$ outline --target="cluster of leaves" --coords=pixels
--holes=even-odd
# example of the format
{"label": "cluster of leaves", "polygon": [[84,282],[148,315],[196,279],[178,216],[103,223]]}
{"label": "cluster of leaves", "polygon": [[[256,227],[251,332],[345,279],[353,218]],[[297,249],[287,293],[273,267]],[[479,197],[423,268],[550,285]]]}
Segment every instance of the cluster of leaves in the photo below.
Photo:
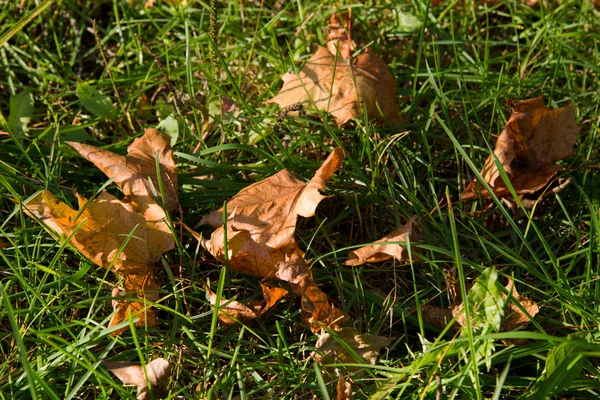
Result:
{"label": "cluster of leaves", "polygon": [[[204,282],[208,301],[223,324],[248,323],[263,316],[291,291],[300,298],[300,313],[304,322],[318,337],[313,355],[328,374],[336,375],[338,398],[347,399],[353,395],[351,380],[361,377],[362,368],[327,369],[330,364],[374,364],[381,349],[393,340],[379,335],[362,334],[353,326],[343,325],[354,319],[335,305],[315,280],[307,258],[296,238],[298,217],[313,217],[328,183],[343,164],[344,150],[336,146],[310,180],[305,182],[286,169],[241,190],[220,208],[202,218],[199,223],[215,228],[209,238],[186,227],[218,264],[230,271],[259,277],[263,298],[246,303],[222,297],[222,281],[216,291]],[[45,189],[20,205],[23,211],[40,222],[64,244],[69,244],[94,264],[114,272],[124,285],[113,290],[113,313],[109,326],[114,335],[157,324],[156,306],[161,300],[159,294],[161,286],[157,266],[163,254],[176,246],[176,229],[171,217],[179,210],[177,169],[170,144],[177,141],[178,122],[169,116],[158,127],[170,135],[151,128],[129,146],[127,157],[94,146],[73,142],[67,143],[96,166],[118,186],[124,195],[120,199],[104,190],[89,200],[76,193],[80,209],[74,210]],[[477,200],[492,208],[498,198],[502,200],[516,213],[526,213],[545,197],[564,188],[566,184],[558,174],[565,169],[556,162],[572,155],[580,131],[572,106],[548,109],[541,97],[509,102],[512,114],[499,136],[494,150],[477,176],[462,193],[462,200]],[[385,63],[368,48],[355,57],[356,44],[350,39],[351,14],[332,13],[325,47],[320,47],[300,71],[284,74],[282,91],[267,103],[277,103],[285,111],[303,109],[331,114],[338,127],[344,127],[365,115],[377,120],[376,124],[397,127],[407,122],[398,110],[395,79]],[[526,327],[540,309],[535,302],[519,295],[512,279],[505,287],[499,283],[496,267],[485,268],[470,287],[460,287],[449,274],[446,288],[451,294],[451,305],[445,309],[422,303],[409,313],[443,330],[459,331],[465,336],[514,331]],[[411,216],[407,223],[370,244],[349,252],[346,265],[355,267],[393,259],[398,262],[414,264],[426,261],[426,256],[407,251],[416,242],[424,246],[432,245],[420,231],[427,222]],[[171,363],[158,357],[143,367],[136,363],[104,362],[124,383],[138,387],[140,399],[160,396],[169,381]],[[11,97],[11,111],[7,126],[12,139],[17,143],[25,138],[33,109],[33,97],[27,90]],[[100,118],[109,118],[114,111],[110,99],[84,84],[78,84],[77,91],[83,107]],[[550,358],[545,373],[550,376],[558,370],[556,363],[581,363],[581,358],[569,356],[574,350],[565,345]],[[213,115],[203,121],[201,132],[207,134],[220,123],[225,123],[225,113],[235,111],[236,105],[224,98],[220,101],[221,121]],[[494,340],[487,340],[475,353],[476,362],[489,359],[494,348]],[[525,343],[525,339],[516,334],[502,341],[508,345]],[[378,392],[383,397],[395,389],[393,385]],[[540,383],[535,390],[552,392]]]}

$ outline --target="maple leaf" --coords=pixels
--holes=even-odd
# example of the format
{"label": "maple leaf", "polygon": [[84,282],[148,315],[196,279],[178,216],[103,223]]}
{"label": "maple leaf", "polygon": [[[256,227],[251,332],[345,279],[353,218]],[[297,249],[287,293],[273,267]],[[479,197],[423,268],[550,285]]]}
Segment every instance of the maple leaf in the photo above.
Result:
{"label": "maple leaf", "polygon": [[[536,199],[551,186],[554,176],[563,169],[554,162],[572,155],[580,128],[576,123],[573,109],[570,105],[562,108],[552,109],[547,108],[542,97],[515,102],[511,102],[512,114],[504,129],[498,138],[494,151],[495,155],[507,174],[515,191],[522,200]],[[496,195],[510,202],[512,197],[497,168],[492,155],[490,154],[481,172],[482,177],[490,186]],[[462,194],[463,201],[483,196],[490,196],[487,191],[480,188],[477,181],[472,181]]]}
{"label": "maple leaf", "polygon": [[382,244],[375,244],[362,247],[349,253],[348,258],[344,265],[357,266],[367,263],[371,263],[383,261],[393,258],[399,261],[405,261],[408,259],[404,249],[398,244],[392,244],[387,242],[404,242],[412,236],[412,226],[417,217],[415,216],[404,225],[378,240],[374,243],[384,243]]}
{"label": "maple leaf", "polygon": [[[79,212],[59,200],[46,189],[23,205],[27,214],[39,219],[60,241],[67,241],[83,255],[98,266],[109,269],[124,280],[124,291],[113,289],[113,296],[124,296],[123,300],[113,299],[114,314],[108,326],[113,326],[127,319],[129,314],[139,318],[135,326],[155,325],[155,311],[146,308],[146,303],[158,300],[159,283],[155,275],[155,266],[162,254],[175,246],[165,211],[152,197],[150,180],[158,182],[154,158],[158,156],[160,172],[168,198],[176,200],[177,174],[168,137],[156,130],[149,129],[128,148],[128,156],[124,157],[89,145],[69,143],[85,157],[96,165],[117,183],[126,196],[121,200],[104,191],[90,202],[77,194]],[[115,334],[122,332],[129,328],[118,329]]]}
{"label": "maple leaf", "polygon": [[75,142],[66,142],[75,149],[84,157],[93,163],[119,186],[125,196],[130,196],[130,201],[143,205],[148,197],[159,201],[153,193],[160,194],[156,163],[156,157],[158,157],[161,182],[163,186],[168,210],[172,212],[179,207],[177,197],[177,171],[173,156],[173,152],[170,146],[170,137],[155,129],[147,129],[142,137],[135,140],[128,148],[128,156],[123,156],[91,145]]}
{"label": "maple leaf", "polygon": [[396,98],[397,87],[394,78],[386,64],[368,48],[355,59],[350,60],[350,54],[354,49],[354,45],[348,36],[348,31],[341,30],[339,17],[335,13],[330,20],[330,32],[328,36],[328,49],[320,46],[307,62],[298,74],[289,72],[282,76],[283,86],[279,93],[266,103],[277,103],[282,108],[301,103],[329,113],[335,118],[338,126],[342,126],[351,119],[363,116],[363,106],[366,107],[368,115],[393,125],[401,123]]}
{"label": "maple leaf", "polygon": [[[500,332],[508,332],[520,328],[525,328],[533,317],[539,312],[539,308],[535,302],[520,295],[513,282],[510,278],[505,288],[510,297],[509,302],[505,293],[499,294],[505,305],[504,309],[501,313],[497,313],[496,309],[502,306],[495,303],[491,296],[481,299],[482,307],[476,308],[471,311],[476,313],[476,315],[489,312],[498,316],[503,315],[497,326]],[[467,325],[466,315],[464,309],[464,301],[445,309],[425,304],[421,306],[421,314],[424,321],[436,326],[443,328],[456,316],[456,322],[451,328],[456,331]],[[503,339],[504,344],[519,344],[524,343],[526,339],[518,339]],[[471,328],[476,328],[479,324],[472,315]],[[495,280],[491,283],[495,286]]]}
{"label": "maple leaf", "polygon": [[[128,311],[141,318],[135,326],[153,325],[155,319],[154,312],[150,310],[144,312],[143,300],[154,301],[158,299],[156,292],[159,286],[154,274],[155,264],[159,261],[161,254],[173,248],[174,243],[171,231],[165,221],[166,217],[163,209],[155,203],[149,206],[144,214],[136,213],[132,205],[118,199],[107,192],[103,192],[90,202],[78,195],[80,211],[76,211],[56,198],[51,192],[45,190],[23,205],[25,212],[39,219],[62,241],[69,239],[69,243],[88,259],[100,267],[108,268],[125,280],[125,292],[139,298],[141,302],[128,301],[115,303],[117,312],[110,321],[110,327],[126,319]],[[124,244],[123,251],[118,251]]]}
{"label": "maple leaf", "polygon": [[109,370],[122,381],[124,386],[136,386],[138,390],[137,400],[143,400],[158,399],[163,398],[166,394],[167,385],[171,375],[172,364],[168,361],[162,358],[158,358],[146,364],[144,369],[139,363],[120,361],[102,361],[102,365]]}
{"label": "maple leaf", "polygon": [[342,164],[343,150],[336,147],[308,183],[304,183],[285,170],[243,189],[227,203],[227,226],[223,226],[223,210],[217,210],[201,220],[201,224],[208,224],[217,228],[208,240],[198,237],[202,245],[216,258],[221,261],[225,261],[225,233],[227,238],[227,259],[232,270],[257,276],[264,279],[278,279],[288,282],[296,294],[301,296],[303,313],[303,317],[313,331],[318,331],[322,324],[338,323],[345,319],[343,313],[331,305],[326,296],[313,282],[312,275],[294,238],[295,229],[298,216],[308,217],[313,216],[317,206],[324,197],[319,191],[325,189],[325,184]]}

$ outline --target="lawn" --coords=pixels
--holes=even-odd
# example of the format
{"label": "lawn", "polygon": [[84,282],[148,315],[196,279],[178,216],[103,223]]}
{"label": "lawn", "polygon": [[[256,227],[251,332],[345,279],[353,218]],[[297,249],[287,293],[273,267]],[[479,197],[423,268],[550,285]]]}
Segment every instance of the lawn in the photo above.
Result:
{"label": "lawn", "polygon": [[[493,399],[600,398],[600,178],[597,172],[600,165],[600,15],[592,0],[528,1],[447,1],[431,4],[426,0],[343,2],[307,0],[287,1],[0,0],[0,255],[0,399],[136,398],[137,388],[124,386],[101,361],[128,361],[144,364],[161,357],[173,364],[165,398],[257,399],[264,398],[348,398],[337,392],[340,375],[350,385],[354,399]],[[132,141],[156,126],[170,136],[177,168],[180,210],[166,214],[174,244],[153,267],[160,283],[154,326],[135,326],[133,318],[121,322],[119,335],[110,325],[112,289],[123,284],[118,275],[93,263],[72,245],[51,235],[23,206],[44,189],[77,210],[76,194],[92,199],[104,190],[122,200],[124,195],[110,179],[65,142],[86,143],[123,155]],[[286,169],[307,183],[336,146],[345,152],[343,164],[328,183],[313,218],[299,217],[294,235],[319,289],[350,318],[343,326],[388,339],[389,344],[370,355],[374,365],[350,351],[350,358],[321,358],[317,340],[327,332],[343,342],[332,325],[315,334],[303,320],[300,298],[291,293],[254,321],[229,325],[219,321],[207,296],[207,285],[221,298],[247,303],[262,298],[260,278],[234,270],[229,259],[217,261],[183,225],[209,238],[212,230],[197,224],[244,188]],[[395,125],[371,119],[365,112],[340,127],[333,116],[305,105],[303,112],[282,113],[278,105],[266,102],[280,92],[284,73],[297,71],[326,40],[328,20],[337,7],[352,10],[352,36],[359,54],[369,48],[388,65],[398,89],[396,95],[402,118]],[[571,106],[580,129],[573,155],[562,160],[556,179],[571,181],[561,191],[548,190],[525,204],[516,199],[512,185],[504,199],[494,195],[464,200],[461,194],[480,174],[511,114],[511,103],[540,96],[551,109]],[[411,239],[402,241],[403,258],[352,267],[345,265],[349,252],[383,237],[417,215]],[[449,320],[432,324],[432,307],[457,308],[456,291],[469,315],[461,330]],[[540,312],[532,314],[503,287],[510,281]],[[500,329],[510,310],[522,314],[528,323]]]}

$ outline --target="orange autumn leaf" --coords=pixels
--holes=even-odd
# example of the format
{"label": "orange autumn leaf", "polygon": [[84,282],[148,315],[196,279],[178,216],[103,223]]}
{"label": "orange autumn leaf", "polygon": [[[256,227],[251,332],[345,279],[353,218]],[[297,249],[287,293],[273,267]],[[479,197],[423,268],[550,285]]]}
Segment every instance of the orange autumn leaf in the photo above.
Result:
{"label": "orange autumn leaf", "polygon": [[162,399],[167,393],[167,388],[168,382],[171,376],[172,364],[168,361],[162,358],[158,358],[146,364],[144,369],[139,363],[120,361],[102,361],[102,365],[110,371],[122,381],[124,386],[136,386],[138,390],[137,400]]}
{"label": "orange autumn leaf", "polygon": [[338,378],[338,382],[336,387],[337,395],[337,400],[353,400],[352,392],[352,388],[351,384],[344,376],[340,374]]}
{"label": "orange autumn leaf", "polygon": [[[156,292],[159,286],[154,275],[154,265],[159,261],[161,254],[173,248],[174,244],[172,234],[165,220],[164,210],[155,203],[149,206],[144,214],[137,213],[131,204],[119,200],[107,192],[103,192],[95,199],[88,201],[79,196],[79,211],[73,209],[59,200],[50,191],[43,191],[24,205],[25,212],[39,219],[62,241],[69,239],[69,243],[83,255],[100,267],[108,268],[125,280],[125,292],[143,301],[157,301]],[[146,323],[152,325],[154,321],[154,313],[150,310],[144,312],[145,307],[138,302],[126,301],[117,304],[116,313],[110,323],[110,327],[126,319],[128,311],[140,319],[136,326],[142,326]],[[118,251],[124,244],[123,251]]]}
{"label": "orange autumn leaf", "polygon": [[[246,323],[259,317],[271,308],[282,298],[289,292],[282,288],[274,287],[261,283],[264,300],[251,302],[247,305],[237,301],[221,298],[218,317],[221,321],[227,325],[234,325],[237,321]],[[213,307],[217,301],[217,296],[208,286],[206,289],[208,300]]]}
{"label": "orange autumn leaf", "polygon": [[[154,325],[156,320],[155,313],[147,304],[158,300],[159,283],[154,271],[162,254],[175,246],[165,211],[150,194],[150,180],[156,181],[156,164],[154,160],[158,156],[160,174],[164,177],[165,189],[169,185],[176,197],[177,175],[171,149],[163,134],[151,128],[128,148],[129,154],[126,158],[88,145],[70,143],[83,155],[98,166],[120,186],[126,196],[121,200],[106,192],[89,201],[78,195],[79,211],[75,210],[59,200],[49,191],[43,191],[24,205],[25,212],[31,216],[39,219],[61,241],[69,240],[69,244],[98,266],[109,269],[124,280],[124,291],[113,290],[113,296],[122,298],[113,300],[114,314],[110,322],[111,327],[129,319],[130,314],[137,319],[136,326]],[[120,333],[128,328],[121,328],[114,333]]]}
{"label": "orange autumn leaf", "polygon": [[289,72],[282,76],[283,86],[279,93],[266,103],[277,103],[283,109],[301,102],[308,107],[324,111],[332,115],[340,127],[353,118],[360,118],[363,114],[363,107],[366,107],[368,115],[393,125],[401,123],[396,97],[397,88],[394,78],[386,64],[368,48],[353,60],[349,58],[355,46],[348,36],[348,30],[342,28],[339,18],[335,13],[330,20],[327,48],[319,46],[316,52],[306,63],[298,74]]}
{"label": "orange autumn leaf", "polygon": [[[580,128],[576,122],[574,112],[570,105],[562,108],[552,109],[547,108],[542,97],[538,97],[515,103],[511,102],[512,114],[504,129],[498,138],[494,151],[495,155],[508,176],[515,191],[523,200],[530,198],[536,199],[549,188],[556,174],[564,169],[555,162],[572,155]],[[510,201],[512,197],[497,168],[492,155],[489,156],[481,172],[482,177],[490,186],[496,195]],[[472,181],[462,194],[463,201],[476,198],[480,195],[489,196],[488,192],[479,186],[478,181]]]}
{"label": "orange autumn leaf", "polygon": [[371,263],[383,261],[393,258],[398,261],[408,261],[408,256],[405,250],[401,245],[387,242],[400,242],[405,243],[407,239],[411,237],[412,233],[412,226],[417,217],[415,216],[404,225],[378,240],[374,243],[383,243],[370,245],[351,251],[345,264],[351,266],[358,266],[367,263]]}
{"label": "orange autumn leaf", "polygon": [[[325,189],[325,184],[341,166],[344,155],[342,148],[335,148],[308,183],[302,182],[287,170],[283,170],[268,178],[244,188],[227,203],[228,216],[235,214],[234,220],[235,224],[244,224],[258,243],[263,243],[272,247],[278,248],[293,242],[293,237],[297,216],[309,217],[313,216],[317,206],[321,200],[326,198],[318,192]],[[216,228],[223,225],[222,212],[224,210],[220,209],[203,218],[200,223],[209,225]]]}
{"label": "orange autumn leaf", "polygon": [[293,291],[301,297],[302,318],[314,333],[321,330],[323,326],[337,326],[347,321],[348,319],[347,315],[330,303],[327,296],[315,283],[311,272],[305,260],[302,255],[295,252],[288,256],[282,261],[278,262],[273,273],[267,278],[275,278],[289,283]]}
{"label": "orange autumn leaf", "polygon": [[75,149],[84,157],[94,164],[120,187],[125,196],[130,196],[131,201],[144,204],[150,196],[160,202],[153,193],[160,194],[156,163],[156,156],[158,158],[160,177],[164,190],[168,210],[172,212],[178,208],[177,191],[177,172],[170,143],[170,137],[155,129],[147,129],[144,135],[133,142],[128,148],[127,157],[88,144],[73,142],[66,142]]}
{"label": "orange autumn leaf", "polygon": [[216,258],[221,261],[225,261],[225,232],[227,237],[227,257],[229,266],[232,270],[257,276],[264,279],[278,279],[289,283],[296,294],[301,296],[303,313],[303,318],[313,331],[317,331],[324,325],[339,323],[345,318],[344,314],[330,304],[326,296],[313,282],[312,275],[294,238],[297,219],[299,215],[305,217],[313,216],[317,206],[324,197],[319,191],[325,189],[325,184],[342,164],[343,152],[341,148],[336,148],[325,161],[308,183],[304,183],[285,170],[281,171],[273,176],[243,189],[227,203],[227,227],[223,226],[222,218],[223,210],[218,210],[202,219],[201,223],[217,227],[209,240],[200,238],[201,244]]}
{"label": "orange autumn leaf", "polygon": [[[520,295],[511,279],[505,287],[511,299],[507,302],[507,295],[501,292],[501,296],[505,303],[504,315],[501,320],[500,327],[500,332],[509,332],[521,328],[525,328],[534,316],[539,312],[539,308],[535,302]],[[425,304],[421,306],[421,313],[424,321],[443,329],[452,319],[456,317],[456,322],[451,328],[457,332],[461,327],[466,326],[467,322],[466,315],[464,311],[464,301],[445,309]],[[525,342],[525,339],[503,339],[504,344],[520,344]],[[526,314],[521,310],[526,310]]]}

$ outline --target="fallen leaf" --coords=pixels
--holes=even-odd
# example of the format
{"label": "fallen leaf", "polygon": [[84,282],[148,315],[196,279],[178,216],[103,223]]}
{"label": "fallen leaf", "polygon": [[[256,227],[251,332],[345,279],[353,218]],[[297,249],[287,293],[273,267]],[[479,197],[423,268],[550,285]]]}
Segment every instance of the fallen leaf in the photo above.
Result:
{"label": "fallen leaf", "polygon": [[[113,301],[114,314],[108,326],[113,326],[128,319],[130,314],[138,319],[136,326],[151,326],[155,324],[155,313],[147,304],[158,300],[159,283],[155,275],[155,266],[163,253],[175,247],[165,211],[156,202],[152,196],[150,181],[157,182],[156,165],[154,161],[158,155],[160,173],[168,199],[177,204],[177,174],[167,136],[154,129],[148,129],[142,138],[135,140],[128,148],[128,156],[124,157],[89,145],[71,142],[72,146],[114,180],[126,195],[121,201],[105,191],[90,202],[78,195],[79,211],[74,210],[59,200],[47,190],[43,191],[24,205],[26,213],[39,219],[61,242],[66,240],[83,255],[97,265],[111,270],[124,280],[124,291],[112,291],[125,299]],[[115,334],[122,332],[129,328],[120,328]]]}
{"label": "fallen leaf", "polygon": [[5,249],[3,248],[11,247],[11,245],[8,241],[1,237],[0,238],[0,249]]}
{"label": "fallen leaf", "polygon": [[344,378],[344,376],[340,374],[338,378],[337,389],[337,400],[351,400],[353,399],[352,392],[352,387],[349,381]]}
{"label": "fallen leaf", "polygon": [[[380,350],[391,343],[392,339],[380,336],[367,334],[361,334],[355,329],[351,327],[346,327],[330,331],[322,330],[316,343],[313,357],[322,364],[354,364],[363,362],[367,364],[374,365],[379,355]],[[359,360],[341,344],[340,341],[344,342],[359,358]],[[361,368],[353,367],[345,367],[346,371],[356,372]]]}
{"label": "fallen leaf", "polygon": [[[538,97],[511,104],[513,112],[498,139],[494,151],[495,155],[507,174],[515,191],[522,200],[539,198],[542,193],[552,193],[546,189],[551,188],[553,179],[563,168],[554,163],[572,155],[580,129],[575,120],[575,116],[571,106],[555,109],[548,109],[542,97]],[[481,172],[482,177],[490,186],[496,195],[512,202],[512,196],[501,177],[494,161],[494,157],[490,155]],[[472,181],[462,194],[463,201],[489,195],[487,191],[481,188],[477,181]]]}
{"label": "fallen leaf", "polygon": [[353,53],[356,47],[355,43],[350,39],[352,16],[352,10],[351,8],[344,11],[333,13],[330,17],[328,27],[328,34],[326,40],[328,51],[335,56],[339,56],[346,61],[350,61]]}
{"label": "fallen leaf", "polygon": [[[31,216],[38,218],[62,241],[69,239],[69,243],[83,255],[100,267],[108,268],[125,280],[125,291],[129,296],[139,298],[141,302],[127,301],[120,303],[110,323],[110,327],[126,319],[129,312],[141,318],[135,326],[153,325],[155,313],[151,310],[145,311],[144,301],[154,301],[158,299],[156,292],[159,286],[154,273],[155,265],[160,259],[161,254],[173,248],[174,243],[171,231],[167,225],[165,211],[155,203],[148,206],[144,214],[137,213],[132,205],[118,199],[107,192],[103,192],[90,202],[78,195],[79,211],[74,210],[56,198],[51,192],[45,190],[23,205],[25,212]],[[123,251],[118,251],[124,244]]]}
{"label": "fallen leaf", "polygon": [[138,390],[137,400],[142,400],[159,399],[165,397],[167,393],[167,387],[171,374],[172,366],[170,362],[162,358],[158,358],[146,364],[145,371],[139,363],[119,361],[102,361],[102,365],[110,371],[122,381],[124,386],[136,386]]}
{"label": "fallen leaf", "polygon": [[[325,161],[307,184],[294,177],[288,170],[283,170],[273,176],[244,188],[227,203],[227,231],[230,267],[236,271],[252,274],[263,278],[272,274],[276,264],[285,259],[285,255],[296,252],[297,246],[294,235],[298,215],[305,217],[313,216],[319,202],[325,198],[319,191],[325,189],[325,184],[342,164],[344,151],[340,148],[336,148]],[[212,235],[210,240],[202,240],[204,247],[219,260],[224,261],[224,241],[223,210],[219,209],[202,219],[200,224],[207,224],[218,229]]]}
{"label": "fallen leaf", "polygon": [[411,237],[412,233],[412,226],[417,217],[413,216],[406,224],[380,239],[374,243],[387,243],[385,244],[375,244],[366,246],[350,252],[344,265],[357,266],[367,263],[371,263],[383,261],[393,258],[401,262],[407,261],[408,257],[403,247],[398,244],[392,244],[386,242],[400,242],[405,243],[407,239]]}
{"label": "fallen leaf", "polygon": [[226,232],[223,223],[223,210],[217,210],[201,220],[201,224],[208,224],[217,228],[208,240],[200,238],[201,244],[218,260],[225,262],[225,232],[227,236],[227,260],[232,270],[257,276],[266,279],[278,279],[289,283],[296,294],[301,296],[302,312],[303,318],[313,331],[318,331],[324,325],[337,324],[345,320],[345,315],[329,303],[327,297],[312,280],[312,275],[294,238],[295,229],[298,215],[305,217],[313,216],[317,206],[324,197],[319,191],[325,189],[325,184],[342,164],[343,152],[341,148],[336,148],[318,170],[308,183],[304,183],[285,170],[243,189],[226,204],[228,209]]}
{"label": "fallen leaf", "polygon": [[[341,166],[344,155],[344,151],[338,146],[327,158],[308,183],[304,183],[287,170],[283,170],[268,178],[244,188],[227,203],[228,218],[228,225],[234,225],[236,230],[248,230],[255,242],[275,248],[282,248],[291,245],[295,246],[294,234],[298,215],[306,218],[314,216],[317,206],[325,197],[318,191],[325,189],[325,184]],[[207,224],[215,228],[221,227],[223,223],[223,209],[219,209],[200,220],[200,224]]]}
{"label": "fallen leaf", "polygon": [[289,283],[292,289],[296,294],[301,296],[301,301],[302,317],[304,321],[310,328],[315,333],[321,330],[323,326],[338,326],[347,321],[348,319],[347,315],[330,303],[326,294],[314,283],[312,274],[302,255],[293,252],[291,255],[286,255],[285,260],[281,261],[276,264],[274,273],[267,278],[274,277],[278,279]]}
{"label": "fallen leaf", "polygon": [[[504,318],[501,324],[501,331],[506,332],[525,327],[530,323],[530,315],[532,319],[539,311],[539,307],[535,302],[520,295],[517,290],[512,280],[509,281],[506,287],[509,294],[514,301],[509,302],[506,310]],[[526,340],[520,339],[513,339],[511,343],[516,344],[524,342]],[[516,303],[519,303],[523,309],[528,313],[526,314],[518,307]],[[506,297],[504,293],[502,297]]]}
{"label": "fallen leaf", "polygon": [[132,203],[145,207],[146,199],[153,198],[160,202],[153,193],[160,195],[156,162],[157,156],[160,170],[160,177],[164,190],[168,210],[172,212],[178,209],[177,190],[177,171],[173,156],[173,152],[170,146],[170,137],[155,129],[147,129],[144,135],[133,142],[128,148],[128,156],[123,156],[86,144],[74,142],[66,142],[77,150],[80,154],[94,164],[120,187],[125,196],[129,196]]}
{"label": "fallen leaf", "polygon": [[[505,287],[511,299],[507,301],[507,295],[501,292],[500,295],[504,302],[503,316],[500,321],[499,328],[499,332],[507,332],[526,327],[530,321],[539,312],[539,308],[535,302],[519,295],[511,279]],[[454,331],[458,331],[467,324],[466,315],[464,311],[464,302],[445,309],[425,304],[420,306],[422,316],[424,321],[440,328],[445,328],[450,321],[456,317],[456,323],[451,327]],[[506,345],[513,344],[517,345],[524,343],[527,339],[502,339]],[[482,313],[487,311],[484,306],[471,310],[471,312]],[[478,327],[475,321],[479,318],[474,318],[471,322],[471,329]],[[525,314],[521,308],[527,312]]]}
{"label": "fallen leaf", "polygon": [[396,100],[397,87],[394,78],[386,64],[368,48],[353,60],[349,59],[354,46],[346,31],[340,27],[340,20],[335,14],[330,21],[330,30],[328,48],[319,46],[316,52],[306,63],[298,74],[288,72],[282,76],[283,86],[278,95],[266,102],[276,103],[283,109],[298,103],[330,113],[340,127],[353,118],[362,118],[364,106],[369,116],[394,125],[401,123],[402,119],[398,117],[399,110]]}
{"label": "fallen leaf", "polygon": [[[263,301],[256,301],[246,305],[234,300],[220,299],[219,318],[222,322],[228,325],[232,325],[239,321],[240,322],[247,323],[254,319],[258,318],[272,307],[289,292],[282,288],[274,287],[261,283],[264,299]],[[211,305],[215,305],[217,301],[217,296],[210,288],[206,288],[207,297]]]}

